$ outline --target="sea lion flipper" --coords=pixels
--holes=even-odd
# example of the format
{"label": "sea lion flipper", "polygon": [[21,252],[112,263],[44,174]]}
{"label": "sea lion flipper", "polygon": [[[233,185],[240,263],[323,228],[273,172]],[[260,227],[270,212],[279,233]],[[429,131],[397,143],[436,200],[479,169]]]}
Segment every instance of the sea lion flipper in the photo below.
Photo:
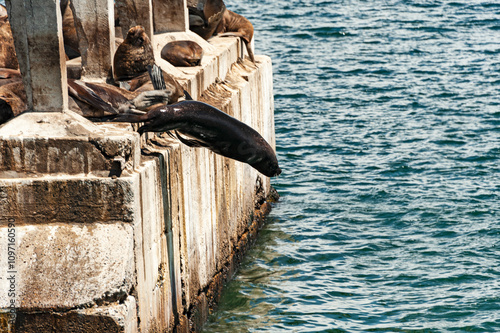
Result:
{"label": "sea lion flipper", "polygon": [[184,144],[190,147],[194,147],[198,148],[199,147],[204,147],[206,148],[210,146],[201,141],[192,139],[189,139],[183,138],[176,130],[175,133],[179,141],[180,141]]}
{"label": "sea lion flipper", "polygon": [[68,89],[69,93],[72,97],[76,98],[81,101],[90,105],[96,109],[109,112],[112,115],[119,113],[114,107],[105,101],[91,89],[83,82],[78,80],[68,79]]}
{"label": "sea lion flipper", "polygon": [[150,91],[145,91],[141,93],[135,98],[132,101],[132,103],[137,109],[142,110],[148,109],[150,107],[157,104],[167,104],[171,102],[172,96],[172,92],[167,90],[154,90]]}
{"label": "sea lion flipper", "polygon": [[251,61],[255,64],[255,59],[253,51],[249,42],[247,42],[244,38],[243,40],[246,46],[247,52]]}
{"label": "sea lion flipper", "polygon": [[163,73],[160,67],[155,64],[152,65],[154,66],[148,65],[147,68],[148,72],[152,83],[155,90],[164,90],[166,89],[166,85],[164,80]]}
{"label": "sea lion flipper", "polygon": [[193,100],[193,99],[189,93],[185,90],[184,91],[185,99],[188,100]]}
{"label": "sea lion flipper", "polygon": [[221,37],[237,37],[241,38],[241,39],[245,45],[250,59],[254,64],[255,62],[255,60],[253,52],[251,48],[250,42],[251,42],[246,35],[240,32],[226,32],[218,35]]}

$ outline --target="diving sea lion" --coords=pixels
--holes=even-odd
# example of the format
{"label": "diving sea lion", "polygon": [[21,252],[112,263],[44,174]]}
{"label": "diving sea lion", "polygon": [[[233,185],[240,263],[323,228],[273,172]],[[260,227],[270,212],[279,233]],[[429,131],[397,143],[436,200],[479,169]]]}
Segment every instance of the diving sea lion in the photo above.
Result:
{"label": "diving sea lion", "polygon": [[19,66],[15,50],[14,42],[12,33],[9,21],[7,15],[0,17],[0,67],[4,68],[17,69],[19,68]]}
{"label": "diving sea lion", "polygon": [[229,10],[226,10],[223,15],[223,19],[217,28],[215,32],[217,34],[221,34],[221,36],[233,36],[241,38],[245,44],[250,60],[255,63],[254,55],[250,44],[253,37],[254,31],[253,25],[249,20],[242,16]]}
{"label": "diving sea lion", "polygon": [[[281,172],[275,153],[271,147],[259,133],[247,125],[212,106],[198,101],[188,100],[170,105],[165,105],[155,108],[143,115],[135,115],[125,114],[117,117],[111,121],[130,122],[145,122],[137,131],[141,134],[145,132],[164,132],[175,130],[178,139],[183,143],[192,147],[204,147],[220,155],[246,163],[268,177],[278,176]],[[191,137],[192,139],[183,138],[181,134]]]}
{"label": "diving sea lion", "polygon": [[152,66],[155,62],[153,50],[151,42],[144,29],[142,26],[135,26],[128,31],[127,36],[117,49],[115,53],[113,62],[114,66],[114,77],[116,81],[122,81],[131,79],[147,71],[147,67],[148,65]]}
{"label": "diving sea lion", "polygon": [[182,41],[175,41],[167,43],[161,50],[161,58],[167,61],[175,66],[182,66],[187,67],[196,66],[200,65],[203,54],[203,48],[193,41],[184,40]]}
{"label": "diving sea lion", "polygon": [[199,35],[206,40],[210,38],[222,20],[226,8],[223,0],[207,0],[203,6],[203,11],[195,7],[188,7],[189,13],[189,29]]}

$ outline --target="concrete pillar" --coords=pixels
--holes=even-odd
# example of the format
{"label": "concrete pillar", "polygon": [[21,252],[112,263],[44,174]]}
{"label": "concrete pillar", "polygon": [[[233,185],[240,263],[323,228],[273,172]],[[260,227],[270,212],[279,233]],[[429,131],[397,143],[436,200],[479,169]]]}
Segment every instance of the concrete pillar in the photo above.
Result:
{"label": "concrete pillar", "polygon": [[86,81],[102,81],[112,74],[112,69],[113,57],[115,49],[114,8],[114,0],[77,0],[70,3],[74,14],[76,28],[79,40],[79,45],[82,58],[82,79]]}
{"label": "concrete pillar", "polygon": [[126,38],[127,33],[130,28],[134,26],[139,25],[143,26],[149,38],[152,40],[153,30],[153,19],[152,0],[116,0],[115,4],[119,19],[122,30],[123,38]]}
{"label": "concrete pillar", "polygon": [[189,19],[186,0],[153,0],[153,4],[154,12],[153,16],[154,20],[154,33],[175,32],[184,32],[189,30]]}
{"label": "concrete pillar", "polygon": [[62,19],[58,0],[39,0],[35,1],[25,0],[7,0],[6,2],[20,68],[26,90],[28,110],[39,111],[66,111],[68,104],[68,96],[65,57],[62,34]]}

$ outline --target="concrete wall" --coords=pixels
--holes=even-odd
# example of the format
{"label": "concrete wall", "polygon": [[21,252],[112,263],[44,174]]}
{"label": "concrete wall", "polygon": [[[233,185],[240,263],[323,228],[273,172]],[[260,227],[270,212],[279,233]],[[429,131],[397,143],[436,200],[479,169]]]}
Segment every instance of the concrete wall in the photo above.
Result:
{"label": "concrete wall", "polygon": [[[138,135],[130,125],[91,122],[68,111],[42,112],[65,107],[67,96],[46,105],[34,98],[34,112],[23,114],[0,127],[0,331],[31,332],[158,332],[198,330],[217,300],[224,281],[231,277],[237,264],[269,209],[265,199],[271,192],[269,179],[247,165],[217,155],[205,149],[188,147],[163,135]],[[159,65],[179,80],[195,99],[206,101],[255,128],[274,147],[274,127],[271,59],[265,56],[256,56],[256,64],[240,59],[244,52],[239,39],[214,37],[207,43],[189,31],[155,34],[152,38]],[[178,69],[160,59],[159,52],[166,41],[186,38],[201,42],[206,52],[201,67]]]}

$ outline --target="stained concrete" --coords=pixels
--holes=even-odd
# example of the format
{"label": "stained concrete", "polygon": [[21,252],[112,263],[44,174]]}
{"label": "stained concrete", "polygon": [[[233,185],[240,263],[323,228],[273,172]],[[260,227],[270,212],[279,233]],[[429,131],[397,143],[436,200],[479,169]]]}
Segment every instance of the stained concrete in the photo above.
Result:
{"label": "stained concrete", "polygon": [[[39,112],[23,114],[0,127],[0,251],[7,251],[9,222],[15,221],[16,237],[16,297],[5,294],[7,280],[0,280],[0,330],[7,330],[8,306],[13,298],[16,305],[16,332],[161,332],[198,330],[219,299],[222,286],[233,274],[245,250],[249,247],[270,207],[266,200],[272,192],[269,179],[247,165],[215,154],[205,149],[190,148],[163,135],[146,134],[141,137],[127,124],[93,123],[70,112]],[[188,31],[153,35],[152,39],[157,62],[183,84],[192,96],[215,106],[255,128],[274,147],[274,115],[271,59],[265,56],[256,56],[256,65],[244,59],[240,41],[236,38],[215,37],[206,42]],[[198,68],[176,68],[159,59],[159,52],[167,41],[180,39],[198,40],[207,54]],[[6,259],[0,259],[1,272],[8,266]],[[149,6],[148,0],[136,5]],[[61,65],[61,75],[67,70]]]}

